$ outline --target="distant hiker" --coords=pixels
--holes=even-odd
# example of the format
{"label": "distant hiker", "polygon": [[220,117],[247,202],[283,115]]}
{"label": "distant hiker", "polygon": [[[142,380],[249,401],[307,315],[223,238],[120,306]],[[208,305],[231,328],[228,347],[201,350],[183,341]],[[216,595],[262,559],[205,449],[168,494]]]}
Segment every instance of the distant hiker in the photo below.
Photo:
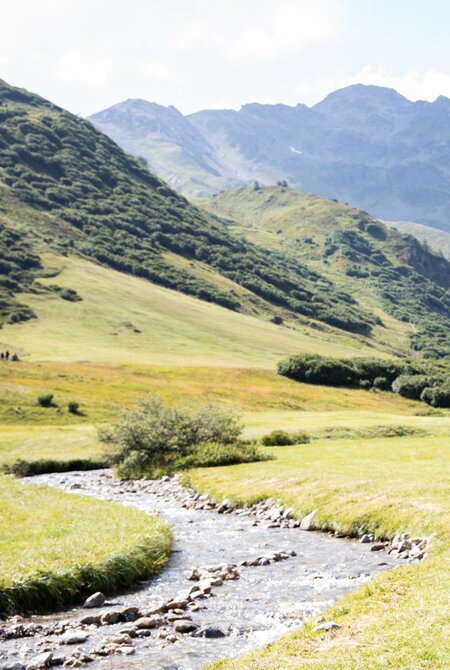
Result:
{"label": "distant hiker", "polygon": [[11,361],[16,362],[20,359],[19,358],[17,354],[15,352],[11,357]]}
{"label": "distant hiker", "polygon": [[0,360],[4,360],[4,354],[2,351],[0,354]]}
{"label": "distant hiker", "polygon": [[5,359],[8,360],[9,360],[10,353],[8,352],[10,351],[6,351],[5,355]]}

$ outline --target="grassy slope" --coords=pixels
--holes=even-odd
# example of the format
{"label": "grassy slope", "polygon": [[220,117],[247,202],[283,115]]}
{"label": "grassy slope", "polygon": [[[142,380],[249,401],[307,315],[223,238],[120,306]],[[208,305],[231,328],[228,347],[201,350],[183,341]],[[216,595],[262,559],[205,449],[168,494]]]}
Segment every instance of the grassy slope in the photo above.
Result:
{"label": "grassy slope", "polygon": [[[358,338],[328,330],[319,331],[297,325],[297,329],[276,326],[267,321],[228,310],[155,285],[138,278],[131,277],[75,257],[57,257],[47,253],[44,257],[47,268],[61,269],[59,276],[39,281],[44,284],[54,283],[77,290],[83,301],[75,303],[65,301],[54,294],[27,294],[24,298],[33,308],[39,318],[19,324],[4,326],[0,333],[0,348],[30,354],[33,358],[64,361],[86,360],[116,363],[191,364],[272,366],[283,355],[299,350],[326,354],[332,349],[336,355],[347,356],[377,353]],[[128,321],[142,332],[137,333],[125,326]]]}
{"label": "grassy slope", "polygon": [[283,670],[287,668],[316,668],[322,670],[378,670],[382,668],[443,670],[448,667],[450,651],[445,642],[445,627],[448,620],[447,598],[449,582],[446,570],[449,557],[448,452],[450,445],[448,416],[429,424],[433,437],[412,437],[366,440],[321,441],[297,447],[276,448],[277,461],[192,472],[189,478],[193,485],[216,496],[248,501],[275,496],[294,509],[299,516],[317,508],[319,526],[353,532],[361,526],[380,534],[392,535],[397,531],[409,530],[413,535],[434,535],[431,557],[421,564],[388,572],[341,601],[327,613],[326,618],[338,622],[342,627],[337,633],[313,634],[311,625],[263,650],[259,650],[241,659],[218,662],[212,667],[223,670]]}
{"label": "grassy slope", "polygon": [[[448,350],[448,323],[450,304],[445,292],[450,283],[450,267],[445,259],[423,247],[412,237],[382,225],[366,213],[342,203],[278,186],[255,190],[244,188],[218,194],[213,198],[198,200],[199,204],[214,214],[227,218],[230,230],[258,245],[293,255],[301,262],[307,260],[311,267],[323,274],[382,319],[384,327],[374,329],[374,336],[399,348],[403,347],[408,334],[425,350],[435,340],[434,345]],[[407,326],[410,319],[413,326]],[[436,305],[437,296],[440,304]]]}
{"label": "grassy slope", "polygon": [[100,586],[110,591],[133,583],[138,578],[154,574],[162,568],[170,554],[171,534],[166,524],[141,512],[115,504],[73,496],[44,487],[24,485],[8,476],[0,476],[0,611],[68,604]]}

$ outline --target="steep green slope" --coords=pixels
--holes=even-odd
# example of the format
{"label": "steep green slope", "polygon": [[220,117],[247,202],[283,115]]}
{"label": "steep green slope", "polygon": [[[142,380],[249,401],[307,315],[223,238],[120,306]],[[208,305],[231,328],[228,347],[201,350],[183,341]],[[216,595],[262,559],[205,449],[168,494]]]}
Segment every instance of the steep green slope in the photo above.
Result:
{"label": "steep green slope", "polygon": [[374,309],[381,308],[400,321],[412,324],[414,330],[411,335],[412,347],[430,356],[447,355],[450,351],[450,263],[443,257],[432,252],[415,238],[385,226],[365,212],[337,202],[298,192],[282,186],[266,188],[244,188],[224,193],[200,203],[212,212],[229,218],[228,225],[229,229],[267,248],[279,249],[302,262],[306,257],[318,272],[322,272],[365,305]]}
{"label": "steep green slope", "polygon": [[[248,302],[259,300],[269,314],[280,307],[304,317],[320,320],[338,328],[369,335],[376,318],[358,306],[353,298],[333,286],[332,282],[301,264],[274,251],[270,253],[230,235],[224,226],[190,204],[147,170],[143,164],[124,153],[117,145],[87,122],[64,111],[38,96],[0,82],[0,181],[6,186],[6,219],[17,222],[16,203],[28,205],[27,219],[34,219],[30,211],[40,214],[40,243],[55,251],[82,254],[110,267],[236,310],[249,311],[249,305],[241,302],[237,284],[251,293]],[[22,234],[34,249],[38,233],[33,222],[22,228]],[[203,271],[205,265],[234,283],[225,287]],[[174,262],[169,252],[190,263]]]}

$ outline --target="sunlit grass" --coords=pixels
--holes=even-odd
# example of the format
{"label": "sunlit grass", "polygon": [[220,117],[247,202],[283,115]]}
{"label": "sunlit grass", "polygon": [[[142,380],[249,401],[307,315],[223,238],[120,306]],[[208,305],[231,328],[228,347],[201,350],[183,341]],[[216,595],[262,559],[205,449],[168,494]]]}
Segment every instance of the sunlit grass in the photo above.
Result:
{"label": "sunlit grass", "polygon": [[408,531],[413,535],[432,536],[431,557],[421,564],[388,572],[339,602],[325,617],[343,626],[336,633],[314,634],[311,625],[267,648],[240,659],[218,662],[211,668],[225,670],[276,670],[312,668],[320,670],[443,669],[449,666],[450,652],[444,633],[448,624],[449,499],[448,488],[450,436],[448,417],[410,417],[409,421],[426,423],[429,435],[386,439],[318,440],[306,445],[269,449],[278,456],[276,461],[191,472],[188,479],[194,486],[219,498],[226,497],[249,502],[274,495],[293,508],[299,517],[317,508],[317,526],[352,534],[363,528],[381,536],[391,536],[399,531]]}
{"label": "sunlit grass", "polygon": [[41,486],[25,485],[10,477],[0,474],[0,609],[43,608],[71,602],[91,588],[102,586],[110,591],[132,583],[138,578],[159,572],[170,554],[171,534],[165,523],[142,512],[116,504],[68,494]]}

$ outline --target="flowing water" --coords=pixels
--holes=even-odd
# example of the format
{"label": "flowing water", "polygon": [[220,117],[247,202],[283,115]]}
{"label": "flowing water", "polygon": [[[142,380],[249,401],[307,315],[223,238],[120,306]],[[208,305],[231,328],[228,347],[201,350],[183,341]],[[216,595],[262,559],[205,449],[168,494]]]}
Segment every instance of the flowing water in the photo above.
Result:
{"label": "flowing water", "polygon": [[[171,599],[181,593],[186,593],[192,585],[187,579],[193,567],[222,563],[235,563],[280,551],[295,551],[297,555],[281,562],[256,567],[240,568],[240,578],[213,589],[213,597],[198,602],[202,608],[191,615],[194,622],[203,626],[219,626],[230,633],[221,639],[205,639],[182,634],[173,644],[159,638],[156,629],[150,637],[134,640],[136,653],[130,657],[111,656],[90,664],[88,668],[142,668],[146,670],[195,670],[203,667],[213,660],[237,655],[266,644],[301,626],[304,619],[324,611],[334,602],[384,570],[399,564],[383,552],[370,552],[370,545],[297,529],[267,528],[268,523],[256,525],[254,517],[234,514],[220,515],[215,512],[182,508],[179,497],[173,495],[173,483],[159,484],[153,493],[138,486],[131,491],[115,481],[107,471],[45,475],[34,478],[34,482],[57,487],[76,493],[120,502],[163,517],[172,527],[175,539],[172,556],[166,569],[155,579],[124,595],[114,598],[115,605],[149,608],[156,602]],[[25,662],[39,651],[38,637],[7,641],[0,645],[0,658]],[[102,639],[123,628],[123,624],[89,629],[90,638],[81,646],[88,652],[100,645]],[[76,609],[56,615],[32,618],[38,622],[52,622],[58,619],[77,619],[88,611]],[[68,654],[73,648],[60,647],[55,654]]]}

